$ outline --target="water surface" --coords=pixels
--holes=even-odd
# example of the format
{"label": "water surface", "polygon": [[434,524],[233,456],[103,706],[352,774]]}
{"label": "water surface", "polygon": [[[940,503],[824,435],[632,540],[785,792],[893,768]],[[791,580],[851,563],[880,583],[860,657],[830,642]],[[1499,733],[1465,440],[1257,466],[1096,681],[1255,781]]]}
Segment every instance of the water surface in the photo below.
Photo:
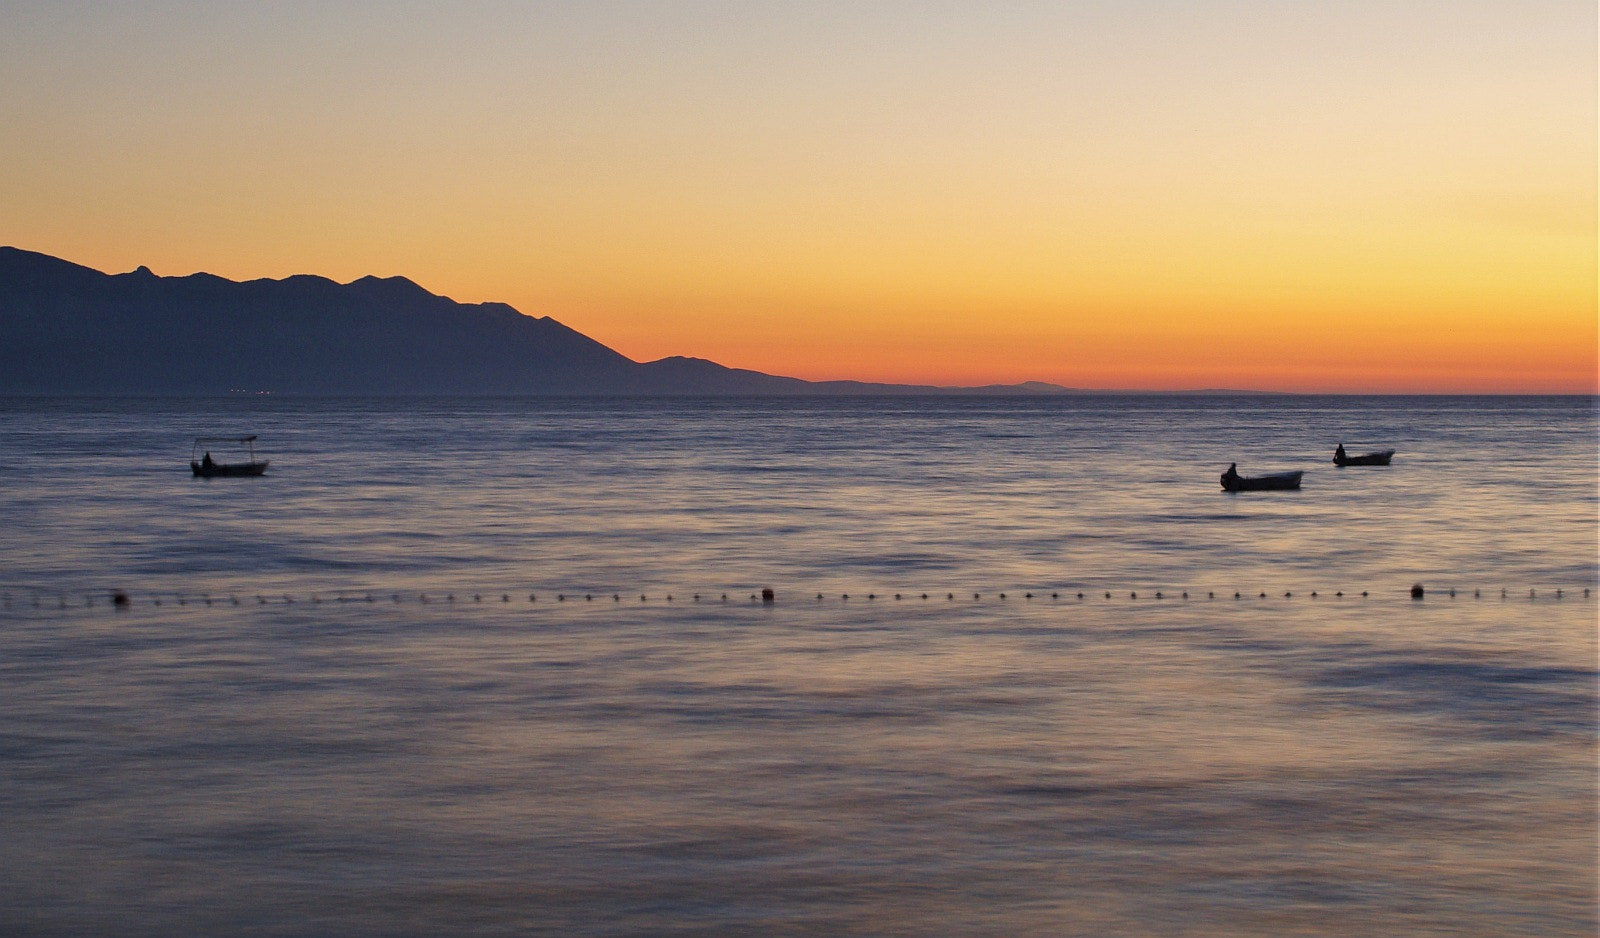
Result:
{"label": "water surface", "polygon": [[[1076,398],[1063,400],[627,401],[13,400],[0,403],[0,850],[0,929],[9,934],[973,934],[977,935],[1594,934],[1596,923],[1595,727],[1596,423],[1593,399]],[[263,479],[192,479],[185,466],[193,435],[256,432],[274,466]],[[1225,495],[1215,479],[1231,460],[1244,472],[1307,469],[1302,492]],[[1397,447],[1393,467],[1336,470],[1328,460],[1340,440],[1352,451]],[[105,602],[114,588],[134,599],[119,612]]]}

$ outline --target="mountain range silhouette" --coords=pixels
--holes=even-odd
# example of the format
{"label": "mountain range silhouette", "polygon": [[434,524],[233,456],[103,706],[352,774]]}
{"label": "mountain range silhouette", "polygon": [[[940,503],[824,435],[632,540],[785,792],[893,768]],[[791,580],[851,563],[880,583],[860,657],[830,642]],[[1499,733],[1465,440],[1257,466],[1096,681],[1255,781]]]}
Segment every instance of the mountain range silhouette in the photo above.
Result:
{"label": "mountain range silhouette", "polygon": [[144,266],[125,274],[108,274],[49,255],[0,246],[0,393],[111,395],[218,394],[236,390],[335,395],[625,395],[653,396],[919,394],[1063,394],[1067,388],[1038,382],[967,389],[845,381],[815,382],[723,366],[704,359],[681,357],[639,363],[548,317],[532,317],[501,303],[464,304],[431,293],[404,277],[365,277],[346,284],[311,275],[237,282],[203,272],[181,277],[159,277]]}

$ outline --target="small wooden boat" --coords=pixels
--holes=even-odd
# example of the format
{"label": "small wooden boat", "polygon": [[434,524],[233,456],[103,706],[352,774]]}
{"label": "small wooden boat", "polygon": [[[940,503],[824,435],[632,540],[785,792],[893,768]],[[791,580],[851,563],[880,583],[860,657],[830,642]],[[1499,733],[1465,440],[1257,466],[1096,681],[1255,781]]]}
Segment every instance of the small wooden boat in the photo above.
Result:
{"label": "small wooden boat", "polygon": [[1351,456],[1346,453],[1341,442],[1336,449],[1332,462],[1337,466],[1387,466],[1396,451],[1392,449]]}
{"label": "small wooden boat", "polygon": [[1230,492],[1265,490],[1298,490],[1301,486],[1303,471],[1293,471],[1250,477],[1241,476],[1237,473],[1236,464],[1230,464],[1229,469],[1221,475],[1221,484],[1223,489]]}
{"label": "small wooden boat", "polygon": [[[197,437],[191,452],[191,467],[194,477],[220,477],[261,476],[268,467],[268,460],[256,460],[253,444],[258,437],[252,435],[243,437]],[[203,458],[195,458],[205,445],[227,443],[245,446],[246,460],[241,462],[216,462],[209,449],[205,449]]]}

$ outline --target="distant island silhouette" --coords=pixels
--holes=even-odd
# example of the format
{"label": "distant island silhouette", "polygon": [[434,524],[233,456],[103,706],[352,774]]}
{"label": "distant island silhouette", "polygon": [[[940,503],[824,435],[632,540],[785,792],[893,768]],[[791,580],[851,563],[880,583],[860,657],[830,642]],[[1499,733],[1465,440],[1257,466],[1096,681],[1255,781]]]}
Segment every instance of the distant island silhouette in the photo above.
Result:
{"label": "distant island silhouette", "polygon": [[941,394],[1036,395],[1083,393],[1043,382],[977,387],[945,387],[845,381],[811,381],[733,368],[698,358],[674,357],[637,362],[551,318],[529,316],[501,303],[464,304],[430,293],[405,277],[365,277],[346,284],[311,275],[237,282],[202,272],[182,277],[159,277],[144,266],[125,274],[108,274],[51,256],[0,246],[0,394],[210,395],[238,391],[307,395],[571,395],[591,396],[876,395]]}

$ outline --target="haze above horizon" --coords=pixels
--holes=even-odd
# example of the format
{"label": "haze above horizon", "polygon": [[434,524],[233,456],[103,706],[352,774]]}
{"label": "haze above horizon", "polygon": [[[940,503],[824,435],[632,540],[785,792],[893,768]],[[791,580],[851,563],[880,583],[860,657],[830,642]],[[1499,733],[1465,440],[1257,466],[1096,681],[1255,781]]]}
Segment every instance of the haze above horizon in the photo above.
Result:
{"label": "haze above horizon", "polygon": [[1597,10],[1589,0],[1304,3],[1129,0],[1116,3],[336,3],[321,5],[14,3],[0,7],[0,242],[108,271],[207,272],[237,280],[311,273],[342,280],[398,274],[462,302],[498,301],[565,324],[639,361],[679,354],[796,378],[971,386],[1039,380],[1071,387],[1359,392],[1600,392],[1597,314]]}

